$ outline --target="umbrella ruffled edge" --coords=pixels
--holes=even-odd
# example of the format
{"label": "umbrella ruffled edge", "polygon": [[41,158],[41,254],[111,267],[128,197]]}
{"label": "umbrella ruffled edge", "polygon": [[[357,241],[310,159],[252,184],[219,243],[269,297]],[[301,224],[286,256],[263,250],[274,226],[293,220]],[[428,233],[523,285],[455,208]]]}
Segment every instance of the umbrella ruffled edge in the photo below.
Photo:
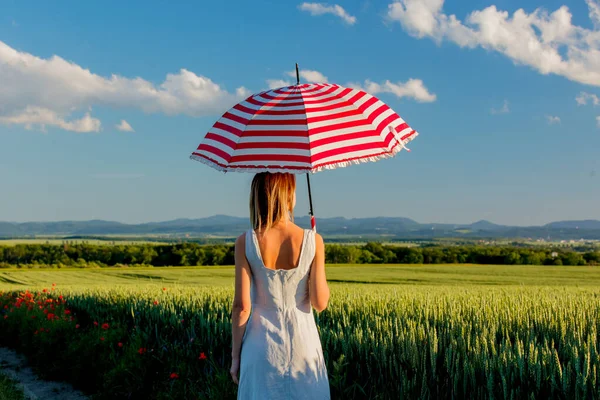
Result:
{"label": "umbrella ruffled edge", "polygon": [[311,172],[313,170],[309,169],[289,170],[285,168],[269,168],[263,167],[241,168],[230,168],[224,167],[218,163],[208,158],[194,154],[190,155],[190,159],[194,160],[211,167],[221,172],[228,173],[234,172],[251,173],[269,172],[270,173],[290,173],[299,174]]}
{"label": "umbrella ruffled edge", "polygon": [[385,152],[380,154],[369,157],[362,157],[354,159],[342,160],[336,162],[331,164],[316,167],[312,169],[313,174],[314,173],[326,170],[331,170],[339,168],[343,168],[348,166],[362,164],[366,163],[379,161],[385,159],[392,158],[401,151],[405,149],[405,145],[414,139],[420,134],[416,131],[414,131],[410,136],[403,140],[398,140],[396,144],[392,148],[389,152]]}
{"label": "umbrella ruffled edge", "polygon": [[319,166],[315,168],[299,169],[275,168],[260,167],[246,168],[230,168],[224,167],[215,161],[203,156],[192,154],[189,158],[209,166],[223,173],[232,172],[258,173],[262,172],[279,173],[283,172],[296,174],[311,173],[315,173],[327,170],[331,170],[370,162],[374,162],[394,157],[398,153],[404,149],[406,144],[410,142],[420,134],[416,130],[411,135],[403,140],[398,140],[389,152],[385,152],[380,154],[369,157],[364,157],[353,159],[341,160],[330,164]]}

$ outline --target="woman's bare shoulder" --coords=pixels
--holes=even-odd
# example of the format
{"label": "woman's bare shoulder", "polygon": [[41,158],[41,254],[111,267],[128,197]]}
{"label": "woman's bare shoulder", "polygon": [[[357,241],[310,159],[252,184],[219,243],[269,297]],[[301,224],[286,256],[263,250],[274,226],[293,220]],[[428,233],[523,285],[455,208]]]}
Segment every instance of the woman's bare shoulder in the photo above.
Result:
{"label": "woman's bare shoulder", "polygon": [[236,238],[235,245],[237,247],[242,247],[242,249],[245,245],[246,239],[246,233],[244,233],[242,234]]}
{"label": "woman's bare shoulder", "polygon": [[324,244],[324,240],[322,236],[318,233],[315,232],[315,237],[316,243],[322,245]]}
{"label": "woman's bare shoulder", "polygon": [[306,230],[307,229],[305,229],[293,222],[288,222],[288,229],[294,231],[298,232]]}

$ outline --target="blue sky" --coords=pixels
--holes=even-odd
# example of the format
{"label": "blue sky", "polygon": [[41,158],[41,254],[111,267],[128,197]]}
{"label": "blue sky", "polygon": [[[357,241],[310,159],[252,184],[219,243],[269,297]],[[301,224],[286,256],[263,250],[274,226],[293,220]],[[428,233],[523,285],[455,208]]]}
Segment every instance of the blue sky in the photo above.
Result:
{"label": "blue sky", "polygon": [[[133,222],[202,217],[216,214],[247,215],[247,200],[251,174],[222,174],[188,158],[215,120],[245,94],[268,89],[268,80],[286,80],[296,61],[303,69],[336,84],[380,85],[380,97],[421,134],[404,151],[390,160],[319,173],[312,177],[316,215],[326,217],[406,216],[421,222],[465,223],[485,219],[504,224],[529,225],[564,219],[600,219],[600,2],[593,0],[529,2],[525,9],[517,0],[454,0],[348,1],[335,3],[269,2],[126,2],[33,2],[4,0],[0,5],[0,220],[10,221],[103,219]],[[297,215],[308,212],[304,178],[299,182]],[[417,80],[429,98],[404,89],[410,79]]]}

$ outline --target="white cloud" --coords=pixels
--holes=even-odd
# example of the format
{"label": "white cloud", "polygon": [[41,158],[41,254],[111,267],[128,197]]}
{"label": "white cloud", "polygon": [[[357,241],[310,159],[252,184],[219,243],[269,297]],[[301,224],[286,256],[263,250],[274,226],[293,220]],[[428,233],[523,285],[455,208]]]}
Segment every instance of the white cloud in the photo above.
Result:
{"label": "white cloud", "polygon": [[600,129],[600,116],[598,116],[596,117],[597,125]]}
{"label": "white cloud", "polygon": [[[318,71],[313,70],[309,70],[299,69],[299,73],[301,80],[306,82],[313,83],[328,83],[328,78]],[[285,74],[295,79],[296,77],[296,71],[290,71]]]}
{"label": "white cloud", "polygon": [[580,83],[600,86],[600,7],[600,0],[586,0],[589,10],[589,17],[596,26],[593,30],[572,24],[572,16],[567,6],[563,6],[551,13],[539,8],[529,14],[522,9],[517,10],[511,17],[508,12],[499,10],[493,5],[482,10],[474,11],[467,16],[463,22],[454,15],[448,15],[443,12],[444,0],[400,0],[389,5],[387,16],[389,20],[399,22],[409,34],[418,38],[428,37],[439,43],[445,40],[451,41],[462,47],[474,48],[480,47],[501,53],[517,64],[528,65],[543,74],[556,74]]}
{"label": "white cloud", "polygon": [[92,117],[87,112],[83,118],[67,121],[58,114],[50,109],[40,107],[28,106],[24,110],[8,115],[0,115],[0,124],[11,125],[22,125],[29,130],[37,128],[45,132],[47,126],[57,127],[66,130],[80,133],[89,132],[99,132],[101,127],[101,121]]}
{"label": "white cloud", "polygon": [[313,16],[317,16],[327,14],[331,14],[336,16],[342,19],[346,24],[352,25],[356,23],[357,19],[353,16],[347,13],[344,8],[336,4],[332,5],[321,3],[311,3],[305,2],[298,6],[300,10],[308,12]]}
{"label": "white cloud", "polygon": [[560,124],[561,122],[561,121],[560,117],[556,116],[547,115],[546,117],[548,124],[552,125],[556,124]]}
{"label": "white cloud", "polygon": [[594,0],[586,0],[586,4],[588,5],[589,9],[589,16],[596,29],[600,29],[600,3]]}
{"label": "white cloud", "polygon": [[584,92],[581,92],[575,99],[578,105],[587,105],[589,101],[591,105],[597,106],[600,105],[600,99],[597,95]]}
{"label": "white cloud", "polygon": [[121,120],[121,122],[115,126],[119,131],[130,132],[136,132],[126,120]]}
{"label": "white cloud", "polygon": [[[600,99],[597,95],[585,92],[581,92],[575,99],[579,107],[580,106],[585,106],[589,103],[591,105],[596,106],[600,106]],[[596,119],[598,125],[600,128],[600,117],[599,115]]]}
{"label": "white cloud", "polygon": [[[23,125],[27,124],[25,116],[36,119],[55,122],[44,124],[73,128],[76,121],[64,122],[74,111],[87,109],[91,106],[105,106],[136,109],[149,113],[161,113],[169,115],[185,114],[192,116],[199,116],[219,114],[249,93],[247,89],[240,87],[232,94],[208,78],[183,69],[176,73],[167,74],[165,80],[159,84],[154,84],[140,77],[128,78],[117,75],[106,77],[98,75],[56,55],[46,59],[14,49],[0,41],[0,81],[2,85],[0,92],[0,116],[5,121],[24,121]],[[94,130],[96,125],[86,122],[89,129]],[[78,121],[98,121],[91,118]]]}
{"label": "white cloud", "polygon": [[493,114],[496,115],[501,114],[505,114],[510,112],[509,106],[509,102],[506,100],[505,99],[502,108],[498,109],[493,108],[489,111]]}
{"label": "white cloud", "polygon": [[414,99],[419,102],[434,102],[438,96],[429,92],[421,79],[410,79],[407,81],[394,83],[388,80],[387,80],[380,84],[367,80],[362,85],[357,83],[351,83],[346,86],[361,89],[373,95],[380,93],[389,93],[401,98],[406,97]]}
{"label": "white cloud", "polygon": [[289,81],[280,79],[270,79],[266,81],[268,85],[269,89],[275,89],[283,87],[291,86],[293,84]]}
{"label": "white cloud", "polygon": [[[236,97],[240,99],[243,99],[248,97],[252,94],[247,88],[243,87],[240,87],[236,89]],[[231,106],[233,106],[232,104]]]}
{"label": "white cloud", "polygon": [[[374,95],[380,93],[390,93],[400,98],[406,97],[415,99],[419,102],[434,102],[437,98],[435,94],[430,93],[421,79],[409,79],[408,81],[395,83],[387,80],[380,84],[366,79],[363,84],[359,83],[349,83],[345,86],[363,90]],[[306,70],[300,69],[299,74],[302,82],[319,83],[327,83],[328,79],[325,75],[318,71],[314,70]],[[294,84],[287,80],[275,79],[267,80],[270,89],[273,89],[285,86],[289,86]],[[297,73],[294,71],[287,71],[285,75],[295,78]]]}

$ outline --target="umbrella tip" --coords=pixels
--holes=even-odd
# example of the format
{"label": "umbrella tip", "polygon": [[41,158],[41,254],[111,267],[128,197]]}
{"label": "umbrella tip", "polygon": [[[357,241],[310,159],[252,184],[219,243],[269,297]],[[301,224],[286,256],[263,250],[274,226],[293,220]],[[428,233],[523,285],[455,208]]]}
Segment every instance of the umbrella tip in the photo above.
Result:
{"label": "umbrella tip", "polygon": [[295,64],[296,70],[296,75],[297,81],[297,85],[299,85],[300,79],[299,72],[298,63]]}

